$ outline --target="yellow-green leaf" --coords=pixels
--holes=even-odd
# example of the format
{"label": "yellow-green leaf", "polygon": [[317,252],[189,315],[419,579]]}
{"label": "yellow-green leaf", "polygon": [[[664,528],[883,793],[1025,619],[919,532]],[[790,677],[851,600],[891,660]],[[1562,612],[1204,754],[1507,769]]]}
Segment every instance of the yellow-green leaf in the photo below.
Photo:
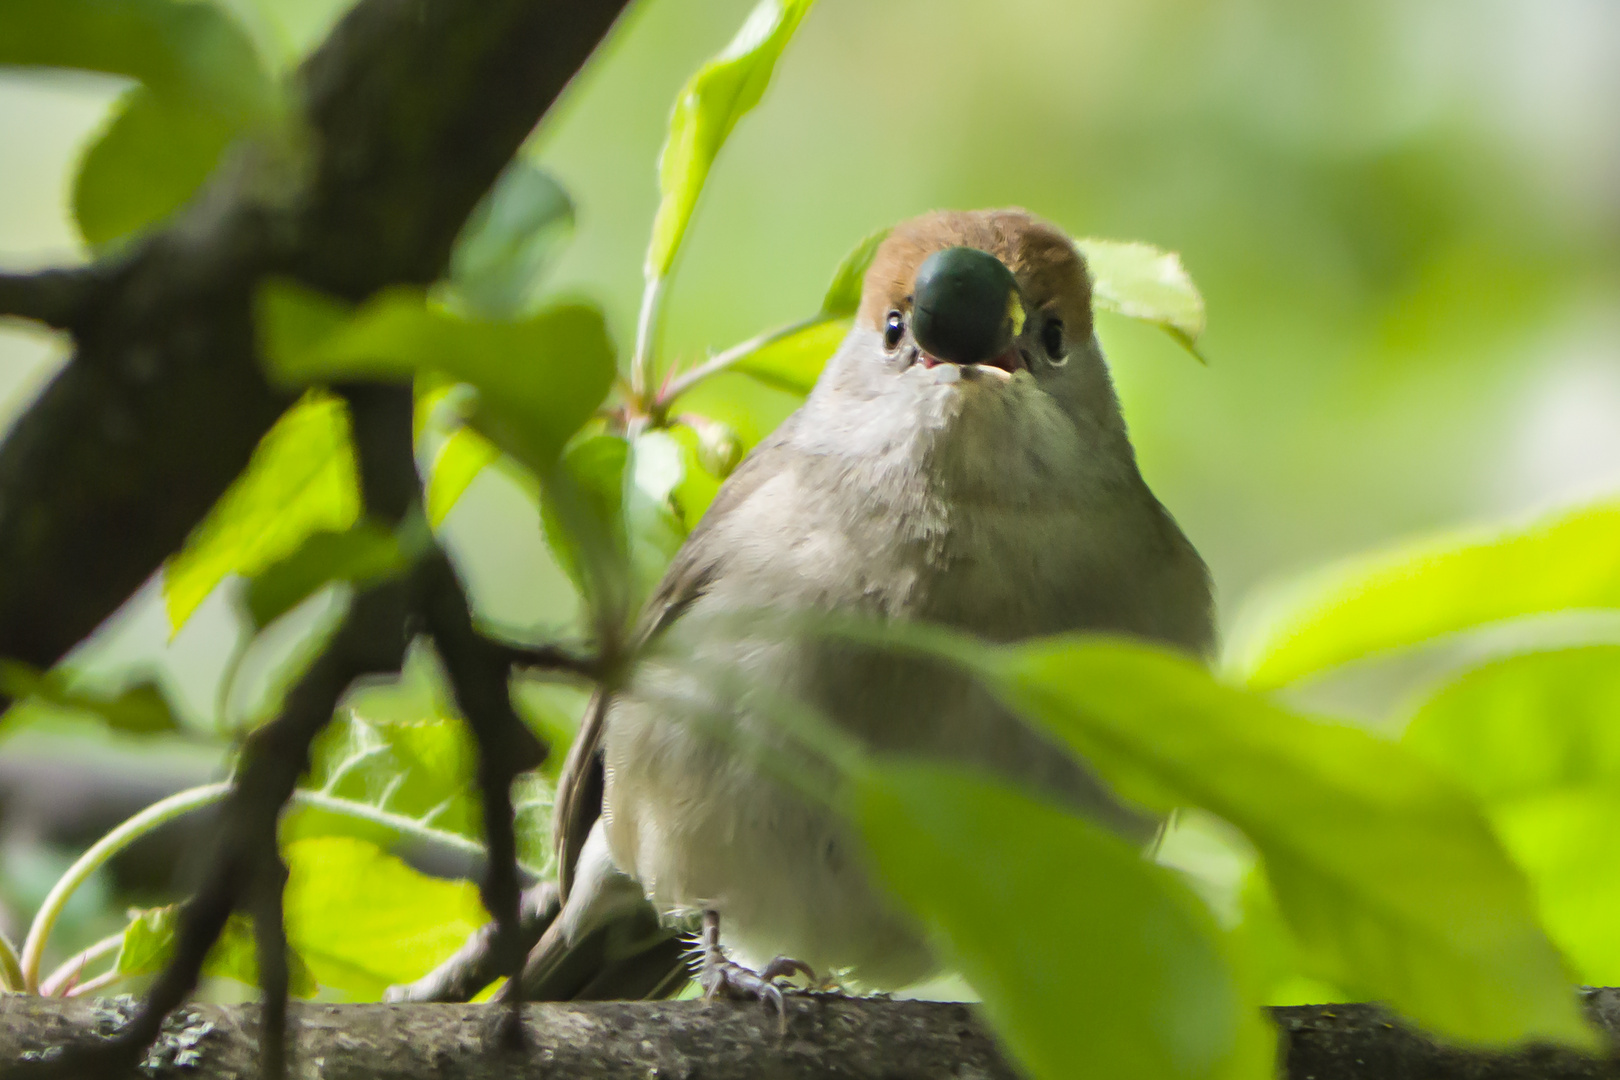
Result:
{"label": "yellow-green leaf", "polygon": [[1227,942],[1202,903],[1172,873],[1146,861],[1127,844],[1073,814],[962,770],[919,764],[883,764],[857,775],[855,815],[883,881],[945,944],[948,958],[979,992],[995,1029],[1032,1078],[1094,1076],[1120,1080],[1159,1080],[1202,1077],[1260,1080],[1271,1076],[1274,1038],[1229,958]]}
{"label": "yellow-green leaf", "polygon": [[849,331],[851,324],[849,319],[818,319],[794,328],[783,335],[767,341],[738,360],[733,366],[734,370],[748,375],[768,386],[799,395],[807,395],[814,386],[822,370]]}
{"label": "yellow-green leaf", "polygon": [[[179,904],[164,907],[131,911],[115,964],[115,971],[126,976],[153,974],[162,970],[174,957],[180,914]],[[201,973],[208,976],[228,977],[251,986],[257,986],[259,980],[256,944],[251,919],[237,912],[231,915],[204,962]],[[313,997],[317,990],[315,980],[296,948],[288,948],[289,993],[300,998]]]}
{"label": "yellow-green leaf", "polygon": [[1620,502],[1589,505],[1524,526],[1466,532],[1399,546],[1329,567],[1278,593],[1244,622],[1227,653],[1229,670],[1253,687],[1277,687],[1363,657],[1424,642],[1438,636],[1520,616],[1570,610],[1620,607]]}
{"label": "yellow-green leaf", "polygon": [[1145,645],[1071,635],[1004,649],[961,653],[1008,703],[1061,737],[1127,796],[1164,811],[1179,805],[1200,806],[1242,829],[1262,856],[1282,911],[1315,975],[1389,1004],[1425,1026],[1466,1041],[1505,1043],[1535,1038],[1590,1044],[1561,959],[1540,928],[1526,881],[1503,851],[1479,808],[1461,789],[1401,747],[1356,728],[1297,716],[1258,694],[1222,685],[1191,660]]}
{"label": "yellow-green leaf", "polygon": [[1176,254],[1142,242],[1081,238],[1075,242],[1085,260],[1092,276],[1093,308],[1160,325],[1197,356],[1196,342],[1206,327],[1204,300]]}
{"label": "yellow-green leaf", "polygon": [[177,632],[207,595],[230,573],[251,577],[293,553],[311,534],[321,530],[344,531],[354,524],[360,513],[359,485],[345,404],[334,396],[312,391],[283,416],[262,439],[249,464],[165,568],[163,583],[165,601],[172,629]]}
{"label": "yellow-green leaf", "polygon": [[664,278],[671,268],[713,162],[737,122],[760,101],[778,58],[813,0],[761,0],[730,44],[689,79],[677,98],[659,165],[660,199],[644,270],[649,281]]}

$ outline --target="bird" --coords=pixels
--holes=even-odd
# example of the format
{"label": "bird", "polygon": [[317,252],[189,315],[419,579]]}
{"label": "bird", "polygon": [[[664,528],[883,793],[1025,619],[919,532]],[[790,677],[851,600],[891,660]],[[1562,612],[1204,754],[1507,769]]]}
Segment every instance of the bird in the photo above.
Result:
{"label": "bird", "polygon": [[1094,326],[1088,266],[1068,233],[1022,209],[930,212],[894,227],[867,269],[854,324],[801,407],[743,459],[677,553],[640,619],[638,640],[688,639],[592,702],[561,772],[553,823],[559,872],[557,913],[518,980],[524,997],[663,997],[695,975],[707,992],[780,1001],[779,978],[825,971],[860,989],[900,989],[938,973],[940,962],[925,931],[871,876],[856,835],[821,791],[837,789],[836,769],[786,732],[766,701],[794,699],[873,753],[913,755],[968,766],[1059,802],[1140,844],[1150,840],[1158,820],[1117,798],[1081,760],[944,663],[791,627],[776,639],[714,631],[729,616],[763,610],[940,624],[999,643],[1076,630],[1128,635],[1208,658],[1215,640],[1210,577],[1202,558],[1142,479]]}

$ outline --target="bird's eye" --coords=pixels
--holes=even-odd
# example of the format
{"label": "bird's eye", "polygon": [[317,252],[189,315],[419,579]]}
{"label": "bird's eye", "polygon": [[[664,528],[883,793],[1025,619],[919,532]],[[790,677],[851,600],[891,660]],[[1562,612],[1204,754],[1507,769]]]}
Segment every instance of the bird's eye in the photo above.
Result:
{"label": "bird's eye", "polygon": [[904,318],[899,310],[891,310],[887,316],[884,333],[884,343],[887,350],[892,351],[898,347],[904,334]]}
{"label": "bird's eye", "polygon": [[1049,358],[1054,362],[1062,360],[1066,356],[1067,346],[1064,335],[1064,327],[1061,320],[1054,318],[1046,321],[1042,329],[1042,345]]}

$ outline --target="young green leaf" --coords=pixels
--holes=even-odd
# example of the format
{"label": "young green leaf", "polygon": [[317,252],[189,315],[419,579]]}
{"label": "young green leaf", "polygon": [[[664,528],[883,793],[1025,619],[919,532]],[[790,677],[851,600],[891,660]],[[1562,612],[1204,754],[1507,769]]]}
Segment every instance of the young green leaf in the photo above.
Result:
{"label": "young green leaf", "polygon": [[261,629],[334,580],[363,586],[397,575],[409,566],[412,555],[393,532],[371,521],[362,521],[345,531],[320,530],[309,535],[296,551],[251,577],[246,594],[246,607],[255,627]]}
{"label": "young green leaf", "polygon": [[[180,911],[179,904],[164,907],[131,911],[131,922],[126,926],[114,970],[125,976],[156,974],[174,958]],[[230,916],[218,940],[210,950],[202,968],[203,975],[231,978],[251,986],[258,985],[257,955],[251,920],[245,915],[237,913]],[[296,948],[288,947],[289,992],[295,997],[306,998],[314,996],[318,985]]]}
{"label": "young green leaf", "polygon": [[1203,904],[1169,871],[1153,866],[1123,842],[1077,816],[964,771],[922,764],[885,764],[857,774],[854,814],[883,881],[947,944],[947,954],[978,992],[999,1035],[1033,1078],[1096,1076],[1117,1080],[1210,1077],[1256,1080],[1271,1076],[1274,1039],[1253,999],[1233,970],[1227,943]]}
{"label": "young green leaf", "polygon": [[580,304],[557,305],[521,321],[503,322],[466,318],[429,303],[420,290],[402,288],[383,291],[339,323],[334,320],[334,301],[289,282],[274,282],[263,287],[259,296],[258,327],[263,355],[272,377],[292,385],[357,377],[407,380],[419,372],[438,371],[479,391],[473,423],[498,446],[541,476],[548,474],[563,446],[602,403],[616,375],[613,352],[600,312]]}
{"label": "young green leaf", "polygon": [[425,498],[425,511],[430,527],[438,528],[480,472],[500,458],[500,451],[495,445],[471,428],[463,427],[450,433],[440,447],[431,465]]}
{"label": "young green leaf", "polygon": [[42,672],[20,661],[0,658],[0,693],[15,702],[23,702],[30,698],[57,708],[89,713],[98,717],[112,730],[141,735],[169,733],[183,729],[174,709],[160,686],[151,679],[140,680],[116,692],[73,688],[67,674],[58,670]]}
{"label": "young green leaf", "polygon": [[541,275],[549,266],[574,223],[574,207],[566,192],[552,177],[523,157],[510,163],[464,225],[451,255],[450,278],[456,299],[471,314],[490,319],[513,319],[532,314],[533,302]]}
{"label": "young green leaf", "polygon": [[1525,880],[1503,852],[1480,810],[1462,791],[1406,751],[1361,730],[1294,715],[1260,695],[1221,685],[1192,661],[1148,646],[1081,637],[1058,637],[1015,648],[960,653],[1010,705],[1064,739],[1127,796],[1164,811],[1181,804],[1202,807],[1242,829],[1262,855],[1282,910],[1316,974],[1381,1000],[1440,1033],[1470,1041],[1502,1043],[1544,1038],[1580,1044],[1591,1042],[1557,953],[1538,926]]}
{"label": "young green leaf", "polygon": [[1446,772],[1485,801],[1492,804],[1574,788],[1606,789],[1620,795],[1620,646],[1604,645],[1510,656],[1469,670],[1426,699],[1413,715],[1401,740],[1411,751]]}
{"label": "young green leaf", "polygon": [[1197,357],[1196,342],[1205,329],[1205,305],[1202,297],[1177,255],[1146,243],[1084,238],[1075,241],[1087,264],[1092,280],[1093,308],[1160,325]]}
{"label": "young green leaf", "polygon": [[0,64],[73,68],[126,76],[143,83],[151,92],[172,104],[201,107],[243,126],[271,115],[275,107],[275,85],[249,36],[221,5],[180,0],[14,0],[0,6]]}
{"label": "young green leaf", "polygon": [[659,163],[660,199],[644,270],[649,281],[668,276],[711,166],[736,123],[760,101],[778,59],[813,0],[761,0],[729,46],[692,76],[678,96]]}
{"label": "young green leaf", "polygon": [[867,235],[848,253],[837,268],[825,294],[819,314],[824,319],[852,319],[858,310],[866,274],[879,248],[893,229],[886,227]]}
{"label": "young green leaf", "polygon": [[100,249],[163,219],[185,203],[212,172],[223,150],[242,130],[234,120],[188,102],[177,102],[158,96],[144,86],[136,86],[122,97],[109,125],[85,153],[73,185],[73,210],[81,235],[90,247]]}
{"label": "young green leaf", "polygon": [[305,960],[319,985],[343,992],[350,1000],[379,1000],[387,986],[412,981],[442,962],[488,920],[475,885],[466,881],[448,881],[424,875],[371,843],[348,837],[332,836],[292,841],[284,846],[289,873],[284,905],[289,944]]}
{"label": "young green leaf", "polygon": [[177,633],[197,607],[228,574],[254,576],[295,552],[308,536],[320,530],[344,531],[354,524],[360,513],[359,487],[346,410],[340,398],[312,391],[278,421],[261,441],[247,467],[166,566],[163,581],[164,596],[172,629]]}
{"label": "young green leaf", "polygon": [[1274,688],[1359,658],[1424,642],[1437,636],[1519,616],[1568,610],[1620,607],[1620,502],[1591,504],[1526,526],[1445,536],[1361,557],[1317,573],[1279,594],[1244,623],[1228,651],[1227,668],[1255,688]]}

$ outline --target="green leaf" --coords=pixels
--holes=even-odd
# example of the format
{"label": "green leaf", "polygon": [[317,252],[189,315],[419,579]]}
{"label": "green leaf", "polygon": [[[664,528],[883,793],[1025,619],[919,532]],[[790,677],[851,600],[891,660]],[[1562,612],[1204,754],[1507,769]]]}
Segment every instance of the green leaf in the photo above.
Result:
{"label": "green leaf", "polygon": [[667,434],[679,446],[683,468],[681,480],[672,491],[671,498],[682,528],[688,532],[696,526],[718,493],[722,478],[711,473],[702,463],[701,436],[694,428],[683,422],[668,429]]}
{"label": "green leaf", "polygon": [[1196,342],[1206,328],[1204,300],[1176,254],[1146,243],[1083,238],[1075,240],[1092,276],[1093,308],[1160,325],[1197,356]]}
{"label": "green leaf", "polygon": [[1511,656],[1467,671],[1426,700],[1413,715],[1401,740],[1413,752],[1443,770],[1490,804],[1582,786],[1620,792],[1620,646],[1606,645]]}
{"label": "green leaf", "polygon": [[152,93],[174,105],[191,105],[232,121],[239,127],[271,115],[277,101],[274,84],[246,31],[217,4],[192,0],[14,0],[0,6],[0,64],[75,68],[130,77],[144,84]]}
{"label": "green leaf", "polygon": [[[173,959],[180,916],[179,904],[164,907],[130,911],[131,922],[126,926],[114,970],[125,976],[156,974]],[[237,912],[229,917],[219,939],[210,950],[201,970],[205,976],[228,977],[252,986],[259,985],[256,948],[251,919]],[[289,943],[288,958],[289,992],[295,997],[310,998],[318,991],[315,980],[297,949]]]}
{"label": "green leaf", "polygon": [[644,270],[649,281],[665,278],[671,268],[714,159],[738,121],[760,101],[777,60],[813,0],[761,0],[727,48],[697,71],[679,93],[659,163],[660,199]]}
{"label": "green leaf", "polygon": [[1228,651],[1228,668],[1253,687],[1274,688],[1363,657],[1421,643],[1437,636],[1520,616],[1569,610],[1620,607],[1620,502],[1587,506],[1524,526],[1443,536],[1356,558],[1313,575],[1276,596],[1244,624]]}
{"label": "green leaf", "polygon": [[334,580],[363,586],[397,575],[410,565],[412,557],[395,533],[372,521],[362,521],[343,532],[324,530],[310,534],[296,551],[251,578],[246,595],[246,607],[255,627],[261,629]]}
{"label": "green leaf", "polygon": [[802,396],[810,393],[826,364],[847,335],[852,324],[849,319],[816,319],[764,343],[741,358],[733,366],[733,370],[746,374],[767,386]]}
{"label": "green leaf", "polygon": [[1501,838],[1531,879],[1548,932],[1571,961],[1579,981],[1588,985],[1614,985],[1620,981],[1620,922],[1614,915],[1620,908],[1620,795],[1612,786],[1606,790],[1572,789],[1519,799],[1497,806],[1491,816]]}
{"label": "green leaf", "polygon": [[440,963],[464,943],[468,936],[488,920],[475,886],[469,882],[444,880],[423,875],[371,843],[347,837],[323,837],[292,841],[283,847],[289,875],[284,902],[289,944],[304,958],[319,985],[344,992],[352,1000],[379,1000],[386,986],[415,980]]}
{"label": "green leaf", "polygon": [[847,254],[836,270],[822,303],[820,314],[825,319],[852,319],[858,310],[866,274],[879,248],[893,229],[885,227],[868,235]]}
{"label": "green leaf", "polygon": [[463,427],[450,433],[434,458],[427,487],[425,510],[429,524],[436,529],[440,525],[481,471],[501,457],[499,448],[471,428]]}
{"label": "green leaf", "polygon": [[261,289],[257,318],[262,351],[272,377],[289,384],[356,378],[408,379],[419,372],[438,371],[479,391],[473,423],[496,444],[542,477],[548,473],[564,445],[605,399],[616,374],[613,352],[602,318],[596,308],[575,304],[556,305],[521,321],[501,322],[466,318],[429,303],[419,289],[391,289],[378,294],[341,322],[335,321],[335,301],[289,282],[272,282]]}
{"label": "green leaf", "polygon": [[1542,1038],[1590,1044],[1559,956],[1537,925],[1528,889],[1471,798],[1409,753],[1362,730],[1294,715],[1262,696],[1222,685],[1188,659],[1147,646],[1080,637],[1058,637],[1015,648],[961,652],[1009,703],[1065,740],[1128,797],[1165,811],[1181,804],[1202,807],[1241,829],[1262,855],[1281,908],[1315,974],[1390,1004],[1419,1023],[1460,1040],[1500,1043]]}
{"label": "green leaf", "polygon": [[141,680],[115,692],[73,688],[68,672],[57,670],[42,673],[30,665],[16,660],[0,659],[0,694],[18,703],[30,698],[57,708],[89,713],[98,717],[111,729],[125,733],[144,735],[168,733],[183,730],[175,710],[158,684],[150,679]]}
{"label": "green leaf", "polygon": [[918,764],[892,764],[858,776],[855,816],[885,883],[948,944],[948,954],[979,994],[999,1035],[1034,1078],[1097,1076],[1116,1080],[1209,1077],[1270,1077],[1274,1038],[1232,968],[1223,936],[1202,904],[1172,873],[1146,862],[1125,843],[1069,813],[963,771]]}
{"label": "green leaf", "polygon": [[321,530],[342,531],[354,525],[360,514],[359,485],[345,405],[338,397],[311,391],[265,434],[247,467],[165,568],[163,589],[171,626],[176,633],[211,591],[230,573],[251,577],[293,554],[309,535]]}
{"label": "green leaf", "polygon": [[229,118],[187,102],[177,103],[156,95],[144,87],[135,87],[122,97],[110,123],[83,158],[72,189],[74,214],[81,234],[90,247],[100,249],[163,219],[188,201],[213,170],[224,148],[240,133],[240,127]]}
{"label": "green leaf", "polygon": [[451,255],[450,278],[456,297],[470,314],[492,319],[512,319],[533,313],[533,302],[540,279],[574,225],[574,207],[566,192],[551,176],[522,157],[509,164],[491,191],[486,195],[464,225]]}

